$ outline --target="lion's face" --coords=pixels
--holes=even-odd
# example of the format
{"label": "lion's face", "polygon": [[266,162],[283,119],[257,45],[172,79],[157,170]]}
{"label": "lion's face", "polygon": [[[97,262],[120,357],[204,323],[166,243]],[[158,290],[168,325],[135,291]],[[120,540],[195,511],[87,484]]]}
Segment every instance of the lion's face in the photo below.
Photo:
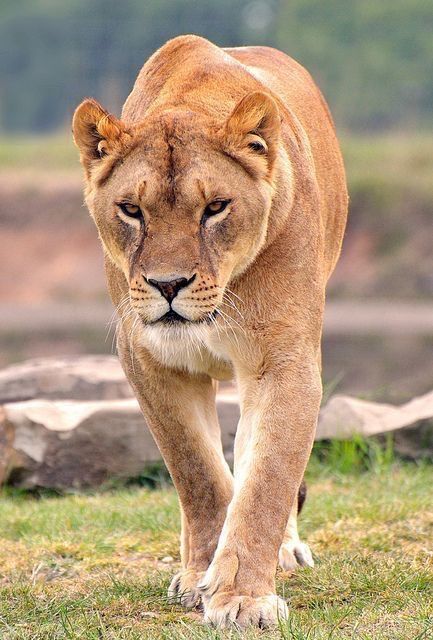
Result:
{"label": "lion's face", "polygon": [[87,202],[108,256],[123,272],[129,284],[130,302],[145,324],[211,322],[217,313],[224,315],[230,302],[225,296],[225,289],[230,280],[244,271],[257,255],[265,240],[271,200],[271,175],[277,141],[279,120],[275,104],[266,94],[256,93],[244,98],[223,127],[195,113],[184,111],[170,111],[151,117],[141,125],[126,129],[122,123],[108,115],[94,101],[87,101],[78,108],[74,120],[74,133],[88,177]]}

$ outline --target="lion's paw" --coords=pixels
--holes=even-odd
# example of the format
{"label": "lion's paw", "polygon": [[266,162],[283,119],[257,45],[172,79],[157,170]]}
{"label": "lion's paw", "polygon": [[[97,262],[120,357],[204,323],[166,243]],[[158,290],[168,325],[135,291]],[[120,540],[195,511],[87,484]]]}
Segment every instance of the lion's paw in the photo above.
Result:
{"label": "lion's paw", "polygon": [[200,572],[190,569],[185,569],[176,574],[172,580],[168,590],[168,596],[171,601],[178,603],[187,608],[194,608],[200,605],[201,599],[201,593],[197,585],[204,576],[204,572]]}
{"label": "lion's paw", "polygon": [[286,620],[288,616],[288,610],[285,601],[273,594],[259,597],[254,597],[243,595],[235,595],[231,592],[223,593],[218,592],[212,596],[205,605],[205,612],[204,621],[220,628],[233,627],[243,629],[251,625],[263,628],[278,624],[279,620]]}
{"label": "lion's paw", "polygon": [[281,546],[279,552],[279,564],[284,571],[292,572],[301,567],[314,567],[314,562],[311,551],[308,545],[298,539],[292,541],[284,542]]}

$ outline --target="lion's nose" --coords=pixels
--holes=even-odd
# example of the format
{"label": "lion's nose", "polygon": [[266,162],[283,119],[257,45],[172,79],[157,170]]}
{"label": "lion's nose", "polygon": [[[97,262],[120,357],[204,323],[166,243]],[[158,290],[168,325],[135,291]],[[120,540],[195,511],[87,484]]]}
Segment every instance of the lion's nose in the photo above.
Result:
{"label": "lion's nose", "polygon": [[175,298],[179,291],[181,289],[189,285],[195,278],[195,274],[189,279],[184,277],[180,277],[169,281],[165,281],[157,280],[150,278],[146,278],[146,281],[151,285],[158,289],[165,299],[170,303]]}

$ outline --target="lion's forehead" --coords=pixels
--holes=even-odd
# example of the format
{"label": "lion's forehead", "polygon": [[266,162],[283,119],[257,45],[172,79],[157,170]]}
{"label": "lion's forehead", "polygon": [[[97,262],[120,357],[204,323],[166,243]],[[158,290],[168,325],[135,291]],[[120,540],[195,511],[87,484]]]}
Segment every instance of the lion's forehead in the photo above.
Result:
{"label": "lion's forehead", "polygon": [[230,186],[228,160],[205,144],[192,144],[177,138],[172,144],[170,140],[157,140],[150,146],[148,142],[139,143],[132,152],[128,154],[113,174],[109,190],[116,192],[116,197],[131,195],[150,208],[163,203],[170,207],[177,206],[194,207],[204,200],[219,196],[224,197]]}
{"label": "lion's forehead", "polygon": [[146,156],[150,165],[155,171],[177,173],[183,172],[205,155],[214,138],[213,128],[206,120],[190,112],[166,112],[156,117],[151,118],[135,130],[134,135],[133,147],[139,147]]}
{"label": "lion's forehead", "polygon": [[225,153],[221,146],[218,135],[218,124],[205,116],[187,111],[172,110],[146,119],[141,125],[131,128],[132,138],[124,155],[115,167],[109,181],[104,184],[106,194],[118,198],[130,195],[139,199],[144,206],[160,209],[162,205],[171,208],[185,207],[190,208],[215,197],[231,197],[236,190],[247,178],[244,170]]}

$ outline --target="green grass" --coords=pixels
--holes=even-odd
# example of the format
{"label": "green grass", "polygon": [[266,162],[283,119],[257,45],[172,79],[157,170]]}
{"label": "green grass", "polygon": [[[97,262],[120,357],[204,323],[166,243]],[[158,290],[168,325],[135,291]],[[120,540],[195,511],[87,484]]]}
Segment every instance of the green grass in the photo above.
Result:
{"label": "green grass", "polygon": [[61,132],[61,134],[46,136],[3,136],[0,146],[0,167],[10,169],[28,169],[32,170],[55,169],[79,169],[78,156],[78,152],[72,140],[72,136]]}
{"label": "green grass", "polygon": [[[36,495],[9,489],[3,490],[0,502],[0,636],[1,640],[120,639],[124,640],[230,638],[241,637],[235,632],[221,632],[203,627],[199,614],[186,612],[166,599],[166,590],[171,576],[178,566],[179,519],[176,495],[171,487],[163,486],[156,490],[132,486],[95,493],[59,496],[47,493]],[[316,567],[291,575],[278,573],[278,591],[289,601],[290,621],[279,629],[263,632],[252,630],[242,635],[249,640],[255,638],[306,640],[344,639],[411,640],[433,637],[433,512],[432,507],[433,465],[420,466],[391,463],[391,456],[378,458],[372,451],[362,459],[359,442],[355,453],[353,447],[347,459],[377,460],[368,470],[349,473],[329,465],[331,446],[314,456],[309,471],[309,496],[300,524],[302,534],[310,543],[316,558]],[[347,455],[337,443],[342,457]]]}
{"label": "green grass", "polygon": [[421,134],[392,132],[388,134],[344,135],[339,136],[346,167],[349,183],[354,188],[361,187],[366,182],[372,185],[376,185],[379,193],[381,188],[392,185],[398,188],[409,187],[415,192],[424,192],[432,195],[432,184],[431,177],[433,170],[433,136],[429,133],[425,135]]}

